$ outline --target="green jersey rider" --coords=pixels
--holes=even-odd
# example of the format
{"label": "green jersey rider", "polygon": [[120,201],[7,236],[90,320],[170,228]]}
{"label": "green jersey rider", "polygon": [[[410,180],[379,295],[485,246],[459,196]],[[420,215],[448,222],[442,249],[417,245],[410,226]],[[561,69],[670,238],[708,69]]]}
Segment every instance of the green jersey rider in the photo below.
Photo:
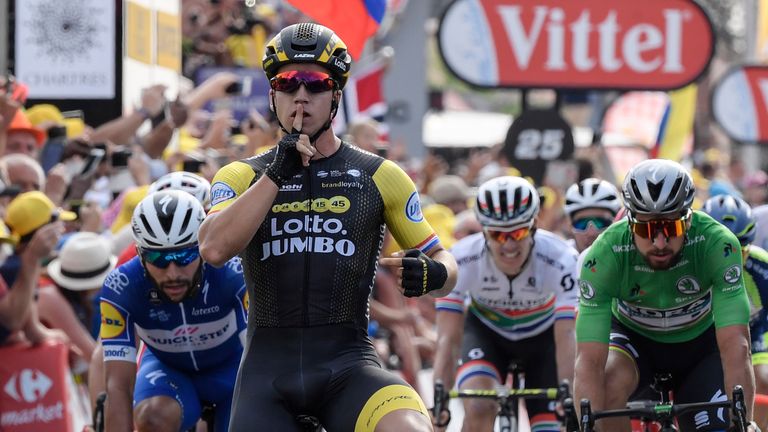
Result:
{"label": "green jersey rider", "polygon": [[[624,180],[623,189],[627,218],[610,226],[594,243],[584,258],[579,280],[580,306],[576,327],[577,345],[574,386],[575,400],[590,399],[594,410],[616,409],[624,407],[629,398],[647,388],[656,373],[671,373],[675,403],[699,402],[725,399],[735,385],[743,385],[748,418],[752,418],[754,378],[750,361],[749,304],[742,276],[742,259],[739,242],[729,230],[705,214],[691,210],[695,189],[690,174],[677,162],[653,159],[641,162],[631,169]],[[679,416],[680,431],[725,431],[729,426],[726,410],[713,409]],[[624,417],[598,421],[599,431],[630,431],[630,421]],[[753,422],[748,430],[759,430]]]}

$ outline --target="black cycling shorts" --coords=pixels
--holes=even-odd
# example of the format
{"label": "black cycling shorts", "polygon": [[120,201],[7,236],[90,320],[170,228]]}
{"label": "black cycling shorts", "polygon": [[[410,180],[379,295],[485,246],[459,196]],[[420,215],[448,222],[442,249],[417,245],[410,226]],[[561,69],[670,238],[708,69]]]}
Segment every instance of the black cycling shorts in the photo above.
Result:
{"label": "black cycling shorts", "polygon": [[[714,326],[712,326],[699,336],[687,342],[668,344],[654,341],[631,330],[613,318],[610,341],[610,350],[629,357],[634,361],[639,375],[639,385],[629,399],[658,399],[658,393],[651,391],[650,387],[656,374],[669,372],[672,376],[672,391],[675,404],[724,400],[730,397],[729,393],[723,391],[724,379]],[[700,432],[726,430],[729,424],[729,409],[713,409],[680,416],[678,422],[681,432],[692,431]]]}
{"label": "black cycling shorts", "polygon": [[415,390],[398,377],[382,368],[367,335],[349,324],[306,328],[256,328],[251,330],[250,339],[239,371],[234,395],[230,431],[235,432],[255,430],[290,432],[302,430],[297,419],[301,415],[315,416],[328,431],[373,431],[382,416],[397,409],[411,409],[421,412],[429,418],[425,405]]}
{"label": "black cycling shorts", "polygon": [[[466,314],[462,347],[462,356],[456,379],[457,386],[461,386],[466,379],[477,374],[487,375],[502,383],[506,382],[506,377],[510,364],[514,362],[524,371],[526,388],[557,388],[558,382],[553,326],[538,335],[518,341],[511,341],[495,332],[470,312]],[[541,414],[554,412],[554,402],[543,400],[527,400],[526,407],[531,419]]]}

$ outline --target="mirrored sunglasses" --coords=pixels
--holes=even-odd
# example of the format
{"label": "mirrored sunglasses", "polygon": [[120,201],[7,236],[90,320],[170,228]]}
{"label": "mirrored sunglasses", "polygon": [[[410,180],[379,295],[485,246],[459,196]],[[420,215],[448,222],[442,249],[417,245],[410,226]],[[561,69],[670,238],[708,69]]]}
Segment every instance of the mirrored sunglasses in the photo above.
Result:
{"label": "mirrored sunglasses", "polygon": [[685,234],[687,228],[686,223],[690,217],[690,213],[685,216],[678,219],[659,219],[647,221],[638,221],[630,216],[629,223],[631,232],[643,238],[649,239],[653,239],[656,234],[661,232],[666,238],[679,237]]}
{"label": "mirrored sunglasses", "polygon": [[487,237],[496,242],[500,243],[504,243],[509,239],[516,241],[522,240],[530,235],[532,231],[532,227],[525,227],[510,231],[501,231],[486,229],[485,230]]}
{"label": "mirrored sunglasses", "polygon": [[145,262],[162,269],[167,268],[172,262],[181,268],[188,265],[195,261],[200,255],[198,246],[194,246],[189,248],[174,250],[144,250],[140,253]]}
{"label": "mirrored sunglasses", "polygon": [[320,93],[333,90],[336,85],[335,81],[329,74],[316,71],[287,71],[278,74],[270,80],[270,85],[273,90],[282,92],[291,93],[296,92],[302,84],[311,93]]}
{"label": "mirrored sunglasses", "polygon": [[606,228],[613,223],[611,219],[599,217],[584,217],[572,221],[572,226],[574,231],[581,232],[587,231],[590,224],[598,231],[602,230]]}

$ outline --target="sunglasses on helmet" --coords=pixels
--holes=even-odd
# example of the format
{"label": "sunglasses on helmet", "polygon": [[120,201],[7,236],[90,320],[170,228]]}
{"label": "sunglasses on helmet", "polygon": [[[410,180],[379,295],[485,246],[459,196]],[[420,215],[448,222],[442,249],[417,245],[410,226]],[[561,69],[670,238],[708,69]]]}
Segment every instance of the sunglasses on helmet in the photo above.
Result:
{"label": "sunglasses on helmet", "polygon": [[532,227],[523,227],[510,231],[501,231],[488,229],[484,229],[485,232],[488,238],[494,241],[502,244],[511,239],[515,241],[519,241],[524,239],[530,235],[532,231]]}
{"label": "sunglasses on helmet", "polygon": [[327,73],[316,71],[288,71],[279,73],[270,80],[270,85],[273,90],[282,92],[291,93],[296,92],[302,84],[311,93],[320,93],[332,90],[336,87],[336,81]]}
{"label": "sunglasses on helmet", "polygon": [[173,250],[144,250],[140,253],[144,261],[156,267],[166,269],[172,262],[181,268],[190,264],[200,257],[199,249],[197,245],[188,248]]}
{"label": "sunglasses on helmet", "polygon": [[590,224],[598,231],[605,229],[614,222],[610,219],[599,217],[584,217],[572,221],[572,226],[574,231],[579,232],[583,232],[587,231]]}
{"label": "sunglasses on helmet", "polygon": [[629,220],[630,231],[645,239],[653,239],[656,234],[662,232],[666,238],[677,237],[684,235],[687,229],[687,223],[690,218],[690,211],[684,216],[677,219],[657,219],[646,221],[639,221],[630,215]]}

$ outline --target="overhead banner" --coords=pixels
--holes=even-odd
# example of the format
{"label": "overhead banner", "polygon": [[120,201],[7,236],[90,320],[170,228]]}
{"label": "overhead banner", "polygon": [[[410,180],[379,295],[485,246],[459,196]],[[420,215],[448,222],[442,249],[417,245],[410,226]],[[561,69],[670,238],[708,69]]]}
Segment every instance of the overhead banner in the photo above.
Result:
{"label": "overhead banner", "polygon": [[115,97],[115,47],[116,43],[115,14],[115,2],[100,0],[73,0],[65,3],[48,0],[17,0],[15,4],[16,9],[15,42],[15,72],[18,79],[28,85],[30,99],[111,99]]}
{"label": "overhead banner", "polygon": [[638,89],[669,90],[682,87],[695,80],[704,72],[713,55],[715,39],[712,24],[704,10],[692,0],[646,0],[642,1],[586,0],[575,2],[571,0],[456,0],[448,6],[442,17],[438,34],[439,49],[447,66],[457,77],[473,86],[489,88],[533,88]]}
{"label": "overhead banner", "polygon": [[716,121],[730,138],[740,142],[751,143],[768,143],[768,66],[741,66],[732,69],[722,77],[713,89],[712,104],[711,109]]}

